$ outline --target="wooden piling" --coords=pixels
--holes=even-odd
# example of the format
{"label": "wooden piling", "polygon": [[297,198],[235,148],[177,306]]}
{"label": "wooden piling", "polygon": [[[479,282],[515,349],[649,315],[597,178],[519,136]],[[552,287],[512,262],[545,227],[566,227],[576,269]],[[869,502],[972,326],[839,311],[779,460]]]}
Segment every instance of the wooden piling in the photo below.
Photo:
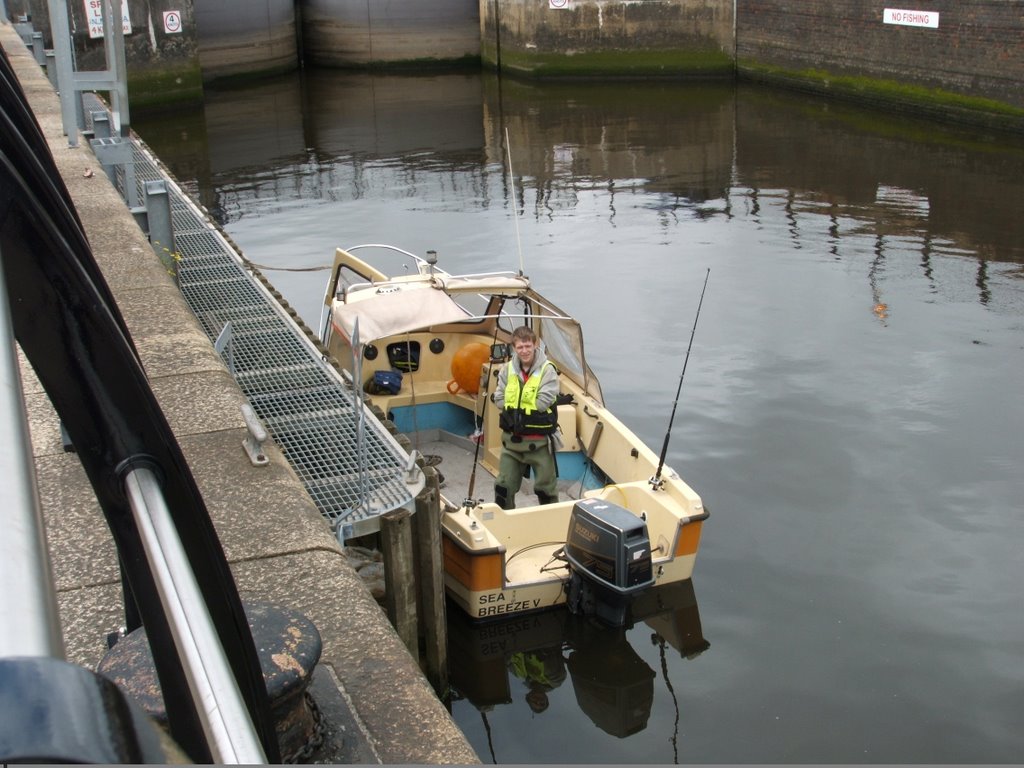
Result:
{"label": "wooden piling", "polygon": [[440,522],[440,498],[438,473],[432,466],[424,469],[427,484],[415,500],[416,511],[414,528],[418,558],[418,569],[417,580],[421,610],[421,626],[425,642],[425,674],[439,696],[444,698],[448,691],[447,634],[444,585],[442,537]]}
{"label": "wooden piling", "polygon": [[415,660],[419,663],[418,621],[416,608],[417,596],[412,537],[412,514],[408,509],[401,508],[381,514],[381,535],[386,587],[385,607],[390,621]]}

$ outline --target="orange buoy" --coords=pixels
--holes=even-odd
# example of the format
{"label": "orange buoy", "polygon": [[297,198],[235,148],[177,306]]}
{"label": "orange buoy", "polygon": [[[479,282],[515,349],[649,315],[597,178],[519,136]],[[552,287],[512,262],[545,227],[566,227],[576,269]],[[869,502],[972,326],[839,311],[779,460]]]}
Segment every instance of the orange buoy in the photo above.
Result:
{"label": "orange buoy", "polygon": [[[451,370],[455,382],[461,390],[474,395],[479,391],[480,381],[480,372],[482,365],[488,361],[490,353],[489,347],[483,343],[474,342],[465,345],[456,352],[452,359]],[[451,382],[448,387],[451,389]]]}

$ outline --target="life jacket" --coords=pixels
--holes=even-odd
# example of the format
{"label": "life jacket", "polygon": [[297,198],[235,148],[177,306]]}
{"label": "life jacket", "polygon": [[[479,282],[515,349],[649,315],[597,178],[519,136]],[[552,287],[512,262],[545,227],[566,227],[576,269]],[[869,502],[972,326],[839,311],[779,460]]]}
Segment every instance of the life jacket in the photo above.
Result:
{"label": "life jacket", "polygon": [[557,427],[557,416],[552,407],[542,412],[537,410],[536,398],[545,368],[554,364],[546,360],[538,369],[532,372],[524,383],[515,370],[512,362],[509,362],[504,395],[504,409],[498,422],[502,429],[515,435],[546,435],[554,433]]}

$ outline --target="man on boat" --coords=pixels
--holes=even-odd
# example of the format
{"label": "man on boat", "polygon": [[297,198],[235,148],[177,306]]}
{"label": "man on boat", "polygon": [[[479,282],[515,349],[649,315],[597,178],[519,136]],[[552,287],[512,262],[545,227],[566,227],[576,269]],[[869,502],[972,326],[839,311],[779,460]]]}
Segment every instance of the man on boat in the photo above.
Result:
{"label": "man on boat", "polygon": [[559,393],[557,371],[538,344],[536,335],[530,327],[522,326],[513,331],[512,340],[515,353],[507,365],[500,367],[494,400],[500,412],[499,423],[502,429],[502,452],[495,487],[495,502],[504,509],[512,509],[526,469],[532,468],[535,492],[541,505],[557,502],[557,473],[551,438],[557,428],[557,414],[554,406]]}

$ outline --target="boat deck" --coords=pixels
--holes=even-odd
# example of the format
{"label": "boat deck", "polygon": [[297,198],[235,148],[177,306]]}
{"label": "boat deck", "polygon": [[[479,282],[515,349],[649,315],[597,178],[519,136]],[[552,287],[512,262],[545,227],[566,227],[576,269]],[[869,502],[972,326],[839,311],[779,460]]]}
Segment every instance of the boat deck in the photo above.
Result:
{"label": "boat deck", "polygon": [[[434,466],[444,477],[440,492],[453,506],[460,506],[469,497],[470,483],[472,479],[473,489],[472,498],[476,501],[494,502],[494,476],[479,463],[473,476],[474,453],[475,445],[469,438],[437,430],[409,434],[413,447],[426,457],[439,457],[441,461]],[[517,499],[517,507],[532,506],[537,501],[533,491],[532,480],[524,478]],[[560,480],[558,490],[560,499],[575,498],[579,488],[579,483]]]}
{"label": "boat deck", "polygon": [[568,573],[568,566],[566,560],[555,556],[564,547],[564,542],[545,542],[534,546],[510,553],[506,561],[506,577],[509,583],[524,583],[537,580],[539,573],[542,580],[556,581],[564,579]]}

